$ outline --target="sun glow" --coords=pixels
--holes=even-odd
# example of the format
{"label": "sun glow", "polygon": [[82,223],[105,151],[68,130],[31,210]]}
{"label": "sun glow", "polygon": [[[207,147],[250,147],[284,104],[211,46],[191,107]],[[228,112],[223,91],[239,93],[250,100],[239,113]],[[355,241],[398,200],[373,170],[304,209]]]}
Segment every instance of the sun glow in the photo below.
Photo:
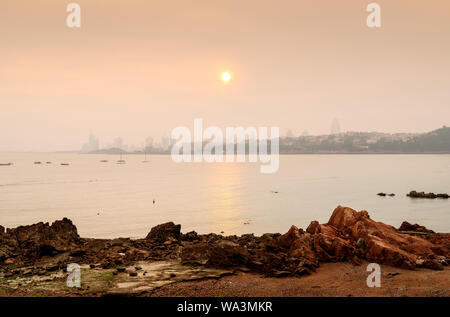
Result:
{"label": "sun glow", "polygon": [[231,79],[231,74],[229,72],[225,72],[221,74],[221,79],[224,83],[228,83]]}

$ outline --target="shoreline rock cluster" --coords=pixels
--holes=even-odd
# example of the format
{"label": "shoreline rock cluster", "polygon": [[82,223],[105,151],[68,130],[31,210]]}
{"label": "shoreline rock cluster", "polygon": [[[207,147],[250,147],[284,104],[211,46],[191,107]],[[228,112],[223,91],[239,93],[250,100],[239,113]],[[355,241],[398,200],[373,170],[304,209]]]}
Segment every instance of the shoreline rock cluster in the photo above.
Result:
{"label": "shoreline rock cluster", "polygon": [[68,263],[88,264],[92,268],[100,267],[106,269],[128,266],[140,261],[149,261],[174,260],[186,265],[228,269],[240,269],[272,276],[297,276],[313,273],[322,262],[348,262],[358,265],[362,260],[409,269],[424,268],[440,270],[450,262],[450,234],[437,234],[425,227],[404,222],[399,229],[371,219],[367,211],[358,212],[350,208],[338,206],[327,223],[323,225],[314,220],[305,230],[292,226],[286,234],[265,234],[259,237],[252,234],[245,234],[241,236],[224,236],[212,233],[201,235],[193,231],[185,234],[181,233],[181,226],[170,222],[153,227],[146,238],[134,240],[128,238],[108,239],[91,239],[79,237],[76,228],[70,220],[65,218],[52,224],[42,223],[10,229],[0,228],[0,270],[7,274],[25,274],[24,267],[31,274],[54,270],[64,270]]}
{"label": "shoreline rock cluster", "polygon": [[[409,193],[405,195],[411,198],[416,198],[435,199],[439,198],[443,199],[447,199],[450,198],[450,195],[446,193],[442,193],[438,194],[432,193],[418,192],[414,190]],[[393,193],[388,194],[384,192],[379,192],[381,193],[377,193],[378,196],[383,197],[390,196],[388,197],[393,197],[396,195]]]}
{"label": "shoreline rock cluster", "polygon": [[377,194],[379,196],[384,197],[386,196],[393,197],[396,195],[393,193],[387,194],[383,192],[381,192]]}
{"label": "shoreline rock cluster", "polygon": [[439,198],[446,199],[450,198],[450,195],[449,195],[446,193],[437,194],[433,193],[418,192],[414,190],[407,194],[408,197],[415,198],[419,198],[434,199]]}

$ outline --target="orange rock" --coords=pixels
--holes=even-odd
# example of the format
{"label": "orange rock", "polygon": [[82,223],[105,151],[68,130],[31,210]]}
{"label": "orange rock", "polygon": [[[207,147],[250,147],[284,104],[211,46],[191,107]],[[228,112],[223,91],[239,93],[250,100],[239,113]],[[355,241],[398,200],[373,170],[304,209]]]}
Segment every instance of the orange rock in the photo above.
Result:
{"label": "orange rock", "polygon": [[283,247],[288,248],[291,246],[294,241],[300,238],[300,234],[299,230],[296,226],[292,225],[288,232],[278,237],[278,241],[279,245]]}
{"label": "orange rock", "polygon": [[348,234],[351,240],[356,241],[362,237],[367,247],[363,256],[369,261],[412,269],[416,267],[426,267],[434,269],[441,269],[442,266],[438,260],[435,260],[436,256],[445,253],[448,257],[448,249],[442,246],[437,246],[423,238],[398,232],[393,226],[371,220],[366,210],[359,212],[347,207],[338,206],[334,211],[327,225],[332,226],[344,234]]}

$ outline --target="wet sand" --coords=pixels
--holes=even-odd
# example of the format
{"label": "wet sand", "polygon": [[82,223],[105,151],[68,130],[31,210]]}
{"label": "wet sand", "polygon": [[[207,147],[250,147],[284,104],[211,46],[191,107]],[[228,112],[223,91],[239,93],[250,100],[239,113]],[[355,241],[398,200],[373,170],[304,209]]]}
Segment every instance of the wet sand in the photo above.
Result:
{"label": "wet sand", "polygon": [[[0,280],[0,296],[40,296],[51,297],[56,296],[71,297],[126,296],[155,297],[350,297],[450,297],[450,267],[446,267],[441,272],[427,269],[408,270],[382,265],[381,269],[382,275],[380,288],[369,288],[366,283],[367,276],[371,273],[366,272],[367,263],[357,266],[347,263],[324,263],[318,268],[316,273],[307,276],[276,278],[253,273],[237,272],[231,275],[225,271],[211,271],[200,269],[194,276],[188,266],[181,266],[175,262],[165,262],[161,263],[172,268],[166,272],[158,272],[156,262],[154,270],[157,274],[153,274],[150,267],[145,267],[134,278],[125,273],[116,274],[113,269],[91,269],[86,266],[82,269],[82,288],[69,288],[65,285],[67,274],[57,273],[40,277],[25,277],[6,280]],[[172,277],[171,272],[176,272],[176,277]],[[143,274],[144,270],[148,270],[147,275]]]}
{"label": "wet sand", "polygon": [[[324,263],[318,268],[317,272],[308,276],[298,277],[272,278],[250,273],[240,273],[236,275],[223,277],[217,280],[207,280],[183,282],[167,285],[155,290],[151,295],[160,296],[200,297],[204,296],[223,297],[235,296],[250,297],[324,297],[345,297],[349,296],[360,297],[450,297],[450,266],[441,271],[436,271],[425,269],[420,269],[413,271],[382,265],[381,269],[382,275],[380,288],[369,288],[365,282],[370,272],[366,272],[367,263],[357,266],[346,263]],[[391,276],[396,273],[400,274]]]}

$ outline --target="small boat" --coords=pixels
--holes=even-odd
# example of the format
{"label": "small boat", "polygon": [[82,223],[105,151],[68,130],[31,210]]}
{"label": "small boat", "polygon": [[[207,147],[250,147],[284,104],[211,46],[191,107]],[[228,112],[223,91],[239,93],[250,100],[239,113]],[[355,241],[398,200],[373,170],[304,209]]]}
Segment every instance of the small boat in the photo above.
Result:
{"label": "small boat", "polygon": [[120,155],[120,158],[117,162],[117,164],[126,164],[126,161],[122,159],[122,152]]}
{"label": "small boat", "polygon": [[52,164],[52,162],[48,161],[47,160],[46,164]]}
{"label": "small boat", "polygon": [[100,162],[104,163],[108,162],[108,160],[101,160]]}
{"label": "small boat", "polygon": [[141,162],[143,163],[148,163],[147,158],[147,152],[145,147],[145,154],[144,161]]}
{"label": "small boat", "polygon": [[39,165],[43,163],[39,161],[35,161],[34,164]]}
{"label": "small boat", "polygon": [[10,166],[14,164],[11,163],[0,163],[0,166]]}
{"label": "small boat", "polygon": [[69,163],[61,163],[61,166],[69,166]]}

